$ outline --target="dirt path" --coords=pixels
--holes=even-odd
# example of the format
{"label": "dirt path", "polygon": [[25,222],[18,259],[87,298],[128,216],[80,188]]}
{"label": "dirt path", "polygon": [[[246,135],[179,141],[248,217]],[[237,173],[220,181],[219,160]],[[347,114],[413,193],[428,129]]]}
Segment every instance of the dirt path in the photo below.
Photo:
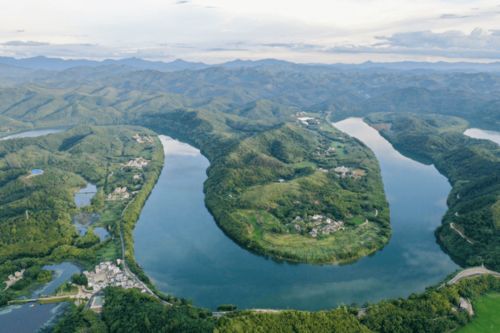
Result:
{"label": "dirt path", "polygon": [[450,228],[456,232],[457,233],[464,239],[465,239],[468,243],[473,244],[475,243],[466,236],[459,230],[456,228],[454,223],[450,223]]}

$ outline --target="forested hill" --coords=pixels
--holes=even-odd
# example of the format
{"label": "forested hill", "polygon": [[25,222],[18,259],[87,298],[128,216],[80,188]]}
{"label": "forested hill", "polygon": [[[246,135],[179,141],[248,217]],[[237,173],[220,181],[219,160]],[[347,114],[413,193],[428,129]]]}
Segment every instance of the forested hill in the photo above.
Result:
{"label": "forested hill", "polygon": [[180,109],[203,110],[231,115],[235,117],[282,118],[294,114],[297,110],[328,114],[334,119],[383,111],[429,113],[436,113],[459,116],[468,120],[471,124],[494,129],[500,127],[500,73],[479,73],[416,71],[403,71],[354,67],[348,71],[334,67],[275,65],[214,67],[168,72],[109,64],[109,65],[73,67],[57,71],[26,70],[4,65],[0,71],[0,104],[1,132],[16,130],[24,126],[51,126],[55,124],[81,121],[112,123],[124,118],[135,118],[145,113],[162,113]]}

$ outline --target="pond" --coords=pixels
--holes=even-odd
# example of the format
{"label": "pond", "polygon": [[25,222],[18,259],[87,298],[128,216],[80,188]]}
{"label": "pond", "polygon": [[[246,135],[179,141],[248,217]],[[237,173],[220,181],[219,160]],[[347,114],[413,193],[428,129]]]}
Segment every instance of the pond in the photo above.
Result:
{"label": "pond", "polygon": [[52,128],[50,129],[43,129],[26,131],[10,135],[0,138],[0,141],[5,140],[15,139],[22,138],[31,138],[62,132],[64,131],[68,128]]}
{"label": "pond", "polygon": [[31,176],[34,176],[43,175],[44,171],[40,169],[32,169],[31,172]]}
{"label": "pond", "polygon": [[194,304],[214,309],[221,304],[235,304],[242,308],[289,308],[311,310],[330,308],[343,304],[371,302],[390,297],[404,297],[437,283],[458,268],[436,243],[434,232],[447,208],[446,199],[451,188],[447,180],[432,166],[422,164],[401,155],[375,130],[359,119],[353,118],[334,124],[341,130],[359,139],[372,149],[380,162],[386,195],[390,205],[393,236],[385,248],[371,256],[346,266],[279,263],[251,253],[237,245],[219,229],[204,204],[203,184],[209,162],[199,151],[188,145],[162,136],[165,152],[165,165],[160,177],[143,210],[134,232],[136,259],[161,291],[193,300]]}
{"label": "pond", "polygon": [[86,186],[75,193],[74,198],[75,203],[78,208],[89,206],[91,203],[92,198],[96,195],[97,191],[97,189],[96,185],[89,183],[88,182]]}

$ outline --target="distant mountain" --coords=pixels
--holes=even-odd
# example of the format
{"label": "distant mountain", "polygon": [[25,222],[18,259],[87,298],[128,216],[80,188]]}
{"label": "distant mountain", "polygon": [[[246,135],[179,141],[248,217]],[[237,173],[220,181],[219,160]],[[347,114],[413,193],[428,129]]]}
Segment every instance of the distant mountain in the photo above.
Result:
{"label": "distant mountain", "polygon": [[384,69],[401,71],[402,70],[413,70],[411,71],[420,70],[442,71],[459,72],[500,72],[500,62],[488,63],[455,62],[412,62],[410,61],[398,62],[378,63],[369,61],[361,64],[345,65],[340,64],[332,65],[333,66],[348,68],[371,69]]}
{"label": "distant mountain", "polygon": [[177,59],[171,62],[151,61],[146,60],[133,57],[135,58],[128,58],[117,60],[105,60],[100,64],[109,64],[122,65],[132,67],[139,69],[148,70],[156,70],[166,72],[184,70],[196,70],[203,69],[209,67],[209,65],[199,62],[190,62],[179,59]]}
{"label": "distant mountain", "polygon": [[226,68],[238,68],[247,67],[245,68],[264,67],[277,66],[281,67],[286,66],[286,67],[290,66],[294,66],[299,65],[292,62],[284,61],[285,60],[272,59],[250,60],[245,60],[238,59],[231,61],[217,65]]}
{"label": "distant mountain", "polygon": [[453,63],[449,62],[393,62],[385,63],[367,62],[360,64],[300,64],[277,59],[243,60],[239,59],[215,65],[210,65],[199,62],[191,62],[178,59],[171,62],[152,61],[134,57],[121,59],[108,59],[99,61],[80,59],[65,59],[36,56],[38,57],[26,58],[0,57],[0,65],[5,65],[34,70],[60,71],[78,67],[96,67],[106,65],[122,66],[135,70],[154,70],[164,72],[170,72],[186,70],[199,70],[214,67],[220,67],[229,69],[246,68],[255,68],[276,71],[287,71],[308,69],[321,71],[327,69],[333,70],[350,71],[368,70],[375,71],[438,71],[461,72],[500,72],[500,62],[484,64],[480,63],[464,62]]}
{"label": "distant mountain", "polygon": [[44,70],[59,71],[77,67],[95,67],[105,65],[118,65],[125,66],[136,69],[147,70],[156,70],[166,72],[185,70],[195,70],[205,68],[210,66],[205,64],[196,62],[189,62],[179,59],[171,62],[151,61],[138,58],[128,58],[115,60],[113,59],[107,59],[102,61],[98,61],[79,59],[68,59],[52,58],[41,56],[17,59],[10,57],[0,57],[0,64],[28,69]]}

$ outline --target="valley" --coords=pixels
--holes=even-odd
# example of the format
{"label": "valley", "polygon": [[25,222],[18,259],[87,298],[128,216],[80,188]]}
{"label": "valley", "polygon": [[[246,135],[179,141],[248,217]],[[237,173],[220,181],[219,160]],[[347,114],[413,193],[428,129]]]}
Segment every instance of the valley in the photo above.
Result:
{"label": "valley", "polygon": [[[4,282],[17,271],[23,276],[0,293],[2,305],[26,294],[53,279],[47,264],[71,262],[88,271],[105,262],[124,259],[123,270],[149,288],[148,296],[135,289],[103,288],[103,316],[71,304],[54,328],[56,332],[69,325],[106,331],[106,327],[132,327],[145,317],[153,328],[176,319],[194,330],[228,332],[253,331],[257,324],[268,329],[298,327],[307,331],[321,326],[348,331],[387,332],[402,326],[436,332],[454,330],[472,319],[460,306],[463,298],[480,299],[481,295],[498,290],[498,280],[490,276],[462,280],[454,286],[438,287],[461,267],[484,266],[498,272],[498,145],[490,141],[471,139],[462,133],[472,126],[496,131],[499,123],[497,104],[500,81],[496,73],[475,73],[375,70],[341,70],[333,67],[282,63],[276,68],[264,61],[240,68],[223,65],[169,72],[109,66],[68,68],[0,78],[0,134],[5,138],[0,143],[0,276]],[[157,135],[168,135],[189,145],[189,154],[164,152]],[[211,308],[241,308],[215,321],[210,312],[189,304]],[[253,313],[251,308],[318,310]],[[30,138],[51,128],[62,129],[58,133]],[[35,131],[24,138],[15,137],[22,131]],[[135,313],[125,319],[122,306]],[[423,311],[430,303],[433,311]]]}

